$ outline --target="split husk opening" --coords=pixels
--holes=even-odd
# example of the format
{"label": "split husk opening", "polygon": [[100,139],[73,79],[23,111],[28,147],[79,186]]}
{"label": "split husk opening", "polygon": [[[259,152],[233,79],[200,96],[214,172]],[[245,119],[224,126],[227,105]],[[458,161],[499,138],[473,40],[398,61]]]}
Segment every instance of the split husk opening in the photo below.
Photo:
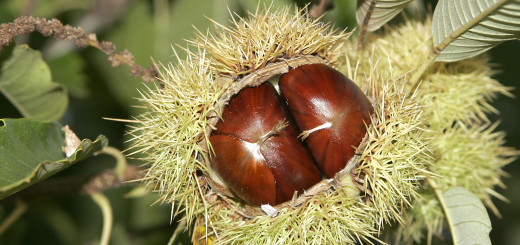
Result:
{"label": "split husk opening", "polygon": [[[304,65],[315,64],[327,64],[327,61],[317,56],[306,55],[306,56],[292,58],[274,63],[270,63],[263,67],[245,76],[230,84],[228,89],[223,94],[214,107],[220,110],[212,113],[208,118],[208,123],[206,131],[206,135],[210,135],[218,121],[221,114],[232,96],[236,95],[243,89],[247,87],[255,87],[267,82],[270,78],[287,73],[291,69]],[[304,202],[313,196],[322,192],[329,191],[329,192],[346,185],[356,186],[351,177],[347,177],[356,166],[360,156],[361,152],[358,150],[353,158],[348,162],[343,170],[337,173],[335,178],[325,179],[302,193],[295,193],[293,199],[284,203],[276,205],[274,208],[279,209],[288,207],[293,208],[297,208]],[[210,170],[205,176],[213,191],[220,195],[225,195],[231,198],[235,196],[225,185],[221,179]],[[259,215],[264,215],[267,213],[260,207],[245,204],[244,210],[241,214],[249,218]],[[209,156],[202,158],[208,160],[214,157],[212,150],[207,148],[208,144],[204,138],[199,144]],[[365,137],[358,148],[363,149],[367,143],[367,137]],[[362,190],[366,189],[362,185],[362,180],[356,185]],[[207,169],[211,169],[209,162],[205,162]]]}
{"label": "split husk opening", "polygon": [[325,180],[288,202],[276,206],[268,213],[259,207],[249,207],[242,202],[229,197],[231,193],[213,177],[208,162],[212,150],[208,139],[229,98],[246,86],[256,86],[272,77],[304,64],[322,63],[338,67],[337,57],[345,55],[343,46],[349,34],[332,30],[328,26],[309,18],[297,9],[293,15],[287,8],[278,11],[267,10],[233,22],[235,27],[219,27],[216,34],[204,36],[193,42],[198,51],[190,54],[176,66],[165,67],[161,73],[162,87],[143,92],[142,102],[149,110],[136,120],[137,124],[131,132],[136,142],[137,152],[146,152],[145,160],[151,164],[146,179],[148,185],[162,194],[161,200],[176,205],[174,214],[184,213],[188,224],[195,227],[194,232],[199,232],[202,225],[204,234],[198,238],[210,238],[219,244],[248,242],[261,244],[272,243],[284,244],[295,243],[338,244],[361,242],[371,243],[384,224],[394,221],[404,223],[403,212],[418,195],[417,191],[428,172],[426,167],[434,161],[429,146],[431,137],[424,114],[424,107],[418,94],[408,97],[405,75],[387,76],[388,70],[378,70],[373,63],[370,69],[357,69],[359,60],[347,58],[347,76],[356,83],[371,101],[374,111],[366,136],[345,169],[332,179]]}

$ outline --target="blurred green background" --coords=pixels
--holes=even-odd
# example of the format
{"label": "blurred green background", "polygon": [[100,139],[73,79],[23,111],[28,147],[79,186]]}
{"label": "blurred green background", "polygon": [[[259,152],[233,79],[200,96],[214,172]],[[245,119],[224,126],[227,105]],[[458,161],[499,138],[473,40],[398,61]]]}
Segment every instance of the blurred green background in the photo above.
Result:
{"label": "blurred green background", "polygon": [[[146,67],[151,64],[151,59],[164,63],[175,62],[171,45],[186,46],[186,40],[194,37],[194,26],[203,32],[212,26],[209,18],[229,25],[229,11],[242,15],[257,8],[257,1],[247,0],[38,0],[2,0],[0,4],[0,23],[9,22],[22,15],[29,15],[50,18],[54,17],[67,24],[83,27],[88,32],[96,33],[99,39],[113,42],[119,51],[127,49],[134,54],[137,63]],[[17,44],[28,43],[31,48],[40,50],[51,69],[53,80],[66,86],[70,96],[70,104],[61,124],[69,124],[79,137],[94,139],[99,134],[104,134],[109,138],[111,146],[123,149],[127,148],[124,123],[107,120],[102,118],[115,118],[128,119],[139,113],[137,99],[139,90],[145,86],[140,79],[129,77],[129,67],[111,67],[105,55],[93,48],[77,49],[69,42],[43,37],[39,33],[16,37]],[[30,200],[28,212],[0,238],[0,244],[97,244],[101,233],[102,219],[100,211],[88,196],[82,195],[34,197]],[[107,191],[114,211],[115,218],[111,244],[166,244],[176,227],[177,220],[171,222],[170,206],[163,204],[152,205],[159,196],[151,194],[137,198],[124,198],[132,187],[125,187]],[[520,167],[517,161],[504,168],[511,176],[504,181],[508,189],[498,191],[512,202],[507,203],[497,200],[495,202],[503,217],[499,218],[491,215],[493,226],[491,236],[494,244],[520,244]],[[514,87],[513,94],[520,99],[520,91],[517,89],[520,73],[519,69],[520,41],[504,43],[491,51],[492,61],[499,73],[494,77],[506,85]],[[520,148],[520,100],[511,98],[501,97],[494,103],[501,115],[492,115],[493,120],[502,120],[499,129],[507,132],[507,145]],[[337,28],[355,28],[355,0],[334,0],[335,7],[324,17],[325,21],[332,21]],[[109,156],[98,156],[78,164],[54,177],[76,176],[95,173],[112,166],[114,162]],[[4,97],[0,95],[0,118],[21,117]],[[426,15],[430,6],[435,6],[436,1],[420,1],[419,5],[412,6],[406,11],[410,15],[414,15],[418,6],[422,17]],[[14,208],[13,202],[0,202],[0,220],[4,219]],[[273,3],[274,7],[291,4],[304,5],[312,1],[278,0]],[[189,244],[189,234],[184,233],[179,242]],[[451,242],[435,239],[435,243],[442,244]],[[402,21],[403,17],[399,16],[392,23]],[[129,160],[134,164],[140,164],[135,160]]]}

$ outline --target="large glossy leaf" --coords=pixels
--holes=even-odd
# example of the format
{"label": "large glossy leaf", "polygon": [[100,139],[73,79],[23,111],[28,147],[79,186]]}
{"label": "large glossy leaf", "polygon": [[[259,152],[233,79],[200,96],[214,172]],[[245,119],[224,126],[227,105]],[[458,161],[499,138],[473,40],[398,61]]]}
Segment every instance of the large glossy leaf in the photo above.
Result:
{"label": "large glossy leaf", "polygon": [[514,39],[520,38],[520,0],[440,0],[436,7],[433,18],[433,38],[436,51],[441,53],[436,58],[437,61],[445,61],[450,62],[472,57],[486,51],[504,41]]}
{"label": "large glossy leaf", "polygon": [[446,207],[446,213],[452,233],[453,241],[454,244],[491,244],[489,233],[491,230],[491,222],[486,210],[479,198],[467,190],[461,187],[454,187],[445,192],[443,196]]}
{"label": "large glossy leaf", "polygon": [[368,12],[369,12],[371,3],[375,1],[375,5],[372,11],[367,27],[367,31],[375,31],[393,18],[405,8],[412,0],[357,0],[356,20],[358,25],[362,25]]}
{"label": "large glossy leaf", "polygon": [[[54,174],[92,155],[108,144],[108,140],[101,134],[94,142],[86,138],[76,146],[71,148],[70,139],[66,144],[66,139],[74,138],[73,133],[69,130],[67,134],[62,130],[62,126],[55,122],[41,122],[28,119],[4,119],[0,121],[3,126],[0,126],[0,200],[33,184],[45,179]],[[68,155],[63,151],[69,151]]]}
{"label": "large glossy leaf", "polygon": [[9,49],[3,51],[0,57],[0,91],[18,110],[24,117],[44,121],[60,120],[66,109],[68,104],[68,99],[66,91],[60,84],[52,82],[50,70],[46,63],[42,60],[40,52],[31,49],[25,45],[18,45],[12,51]]}

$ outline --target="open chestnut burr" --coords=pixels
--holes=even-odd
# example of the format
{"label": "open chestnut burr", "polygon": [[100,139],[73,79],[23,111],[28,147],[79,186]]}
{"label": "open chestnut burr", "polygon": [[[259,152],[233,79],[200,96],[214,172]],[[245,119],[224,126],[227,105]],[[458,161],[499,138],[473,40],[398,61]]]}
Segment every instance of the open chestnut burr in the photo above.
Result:
{"label": "open chestnut burr", "polygon": [[281,76],[279,83],[281,97],[276,91],[273,85],[267,82],[255,87],[247,87],[231,98],[210,138],[214,153],[210,161],[211,168],[215,171],[231,191],[239,197],[252,205],[270,204],[276,205],[291,199],[295,193],[301,194],[305,190],[322,180],[320,172],[329,179],[345,167],[365,135],[373,109],[369,100],[357,86],[340,72],[324,64],[307,64],[293,69]]}

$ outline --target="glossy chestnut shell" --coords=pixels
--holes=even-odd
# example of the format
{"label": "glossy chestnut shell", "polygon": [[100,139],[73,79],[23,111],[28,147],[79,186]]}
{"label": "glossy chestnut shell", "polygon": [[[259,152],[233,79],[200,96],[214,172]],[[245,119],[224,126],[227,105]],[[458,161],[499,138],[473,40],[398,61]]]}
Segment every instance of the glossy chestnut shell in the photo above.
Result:
{"label": "glossy chestnut shell", "polygon": [[[231,190],[242,199],[254,205],[268,204],[275,205],[291,199],[295,191],[299,193],[315,184],[321,180],[321,176],[309,151],[297,137],[299,133],[283,105],[283,103],[272,84],[266,83],[259,86],[247,88],[231,99],[210,139],[215,155],[210,165],[219,175]],[[285,120],[288,124],[279,130],[275,127]]]}
{"label": "glossy chestnut shell", "polygon": [[355,148],[359,145],[366,133],[367,126],[371,121],[370,116],[373,110],[370,102],[363,92],[349,79],[338,71],[324,64],[313,64],[298,67],[285,74],[280,78],[279,85],[282,94],[286,99],[291,113],[304,136],[307,144],[322,173],[330,179],[338,172],[344,168],[355,152]]}
{"label": "glossy chestnut shell", "polygon": [[215,152],[210,161],[211,167],[225,183],[229,189],[239,197],[252,205],[270,204],[275,205],[290,200],[296,191],[300,193],[322,180],[320,171],[328,178],[334,177],[337,172],[344,168],[365,135],[372,110],[370,102],[359,88],[341,73],[323,64],[302,65],[291,70],[280,78],[279,84],[283,99],[276,91],[273,85],[267,82],[257,87],[247,87],[231,98],[209,139]]}

